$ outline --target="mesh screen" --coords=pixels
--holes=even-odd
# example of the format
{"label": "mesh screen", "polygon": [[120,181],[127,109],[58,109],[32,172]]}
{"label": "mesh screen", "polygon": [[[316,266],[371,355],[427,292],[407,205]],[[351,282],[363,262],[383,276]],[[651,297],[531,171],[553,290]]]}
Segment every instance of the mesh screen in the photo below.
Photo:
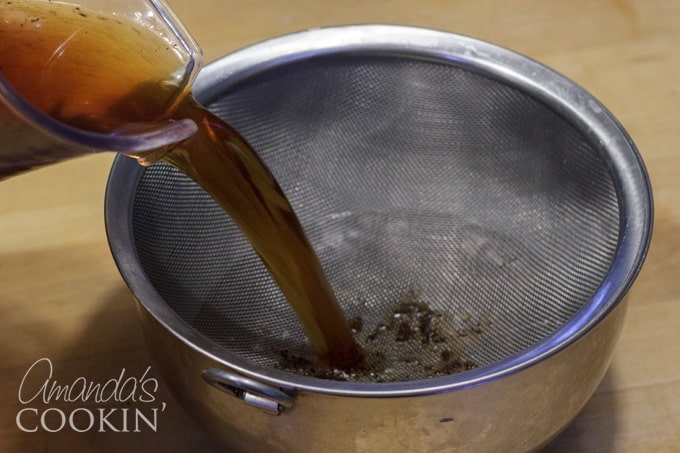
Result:
{"label": "mesh screen", "polygon": [[[441,313],[440,328],[457,334],[457,353],[478,365],[488,364],[523,350],[558,329],[592,297],[610,266],[618,241],[619,211],[615,187],[605,161],[575,128],[543,104],[511,86],[467,70],[435,62],[376,56],[334,56],[309,59],[272,69],[224,91],[209,107],[243,134],[277,177],[299,218],[348,317],[362,316],[363,326],[356,336],[361,344],[382,321],[390,305],[410,291]],[[216,343],[262,366],[279,367],[281,348],[302,353],[310,348],[299,323],[248,243],[220,208],[188,178],[163,163],[147,168],[138,187],[133,210],[133,230],[138,254],[147,275],[166,302],[185,322]],[[413,379],[407,363],[394,363],[393,380]],[[392,349],[395,343],[377,336],[371,341]]]}

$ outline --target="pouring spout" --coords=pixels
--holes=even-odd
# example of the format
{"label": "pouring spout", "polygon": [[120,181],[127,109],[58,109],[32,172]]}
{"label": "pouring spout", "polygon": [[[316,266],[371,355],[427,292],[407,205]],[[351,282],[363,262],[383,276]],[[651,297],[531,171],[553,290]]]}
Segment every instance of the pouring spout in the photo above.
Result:
{"label": "pouring spout", "polygon": [[163,122],[149,123],[129,123],[111,134],[111,150],[126,153],[136,153],[164,148],[172,147],[192,137],[198,130],[197,126],[190,118],[175,120],[168,120]]}

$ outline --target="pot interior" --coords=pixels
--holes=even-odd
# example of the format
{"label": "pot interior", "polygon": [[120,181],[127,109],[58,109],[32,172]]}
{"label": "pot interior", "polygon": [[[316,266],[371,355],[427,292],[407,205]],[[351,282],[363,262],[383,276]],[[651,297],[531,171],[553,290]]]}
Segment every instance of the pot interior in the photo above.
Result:
{"label": "pot interior", "polygon": [[[379,372],[338,377],[366,382],[399,382],[440,376],[494,363],[523,351],[557,331],[592,299],[611,267],[619,242],[620,204],[608,159],[568,120],[524,91],[460,65],[405,56],[340,53],[282,63],[222,89],[207,106],[232,125],[253,145],[276,177],[300,219],[363,349],[373,351],[372,360]],[[168,165],[158,164],[145,169],[136,189],[132,209],[132,231],[136,252],[146,276],[165,302],[187,325],[216,344],[256,365],[298,373],[309,373],[310,347],[296,318],[259,259],[232,221],[200,187]]]}

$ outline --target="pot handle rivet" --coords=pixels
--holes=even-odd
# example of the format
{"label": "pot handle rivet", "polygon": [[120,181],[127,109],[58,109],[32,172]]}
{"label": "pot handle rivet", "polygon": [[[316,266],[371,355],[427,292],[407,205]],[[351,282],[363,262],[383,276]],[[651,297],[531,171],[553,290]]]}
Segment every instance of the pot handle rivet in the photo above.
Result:
{"label": "pot handle rivet", "polygon": [[283,411],[292,407],[293,403],[293,398],[281,390],[262,383],[258,381],[225,370],[214,368],[207,368],[202,373],[202,377],[207,383],[231,396],[239,399],[251,406],[256,407],[272,415],[280,415]]}

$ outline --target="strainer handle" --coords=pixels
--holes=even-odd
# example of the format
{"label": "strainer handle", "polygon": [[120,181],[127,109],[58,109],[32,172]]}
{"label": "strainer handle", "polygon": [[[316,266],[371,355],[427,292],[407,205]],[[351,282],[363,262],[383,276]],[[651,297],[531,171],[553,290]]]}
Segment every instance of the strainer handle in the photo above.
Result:
{"label": "strainer handle", "polygon": [[283,411],[292,407],[293,403],[293,398],[281,390],[262,383],[258,381],[225,370],[214,368],[207,368],[202,373],[202,377],[207,383],[229,395],[244,401],[247,404],[258,408],[272,415],[280,415]]}

